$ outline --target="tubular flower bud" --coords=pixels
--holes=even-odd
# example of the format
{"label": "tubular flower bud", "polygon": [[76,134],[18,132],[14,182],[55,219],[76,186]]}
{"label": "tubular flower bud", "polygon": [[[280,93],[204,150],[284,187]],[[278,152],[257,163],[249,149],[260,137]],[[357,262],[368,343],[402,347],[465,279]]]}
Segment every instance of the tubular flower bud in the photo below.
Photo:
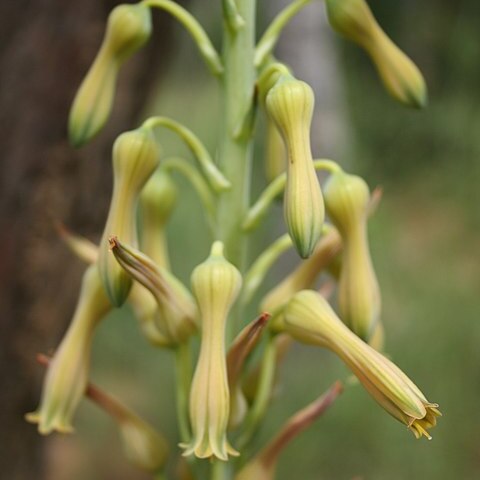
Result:
{"label": "tubular flower bud", "polygon": [[131,285],[131,278],[118,264],[109,250],[109,236],[116,235],[125,242],[135,247],[137,246],[136,212],[139,194],[146,182],[157,166],[159,161],[159,149],[150,129],[141,128],[121,134],[116,140],[113,149],[114,186],[108,216],[100,245],[99,260],[99,267],[100,275],[108,296],[114,306],[121,306],[128,295]]}
{"label": "tubular flower bud", "polygon": [[69,134],[71,143],[78,147],[86,143],[98,133],[104,125],[111,111],[115,89],[116,80],[120,66],[147,41],[151,33],[151,16],[149,8],[142,4],[132,5],[118,5],[110,14],[108,21],[106,33],[99,51],[80,87],[74,100],[69,119]]}
{"label": "tubular flower bud", "polygon": [[337,230],[333,228],[323,237],[322,237],[311,257],[302,263],[269,292],[265,296],[261,303],[260,310],[270,312],[274,315],[284,306],[295,293],[303,289],[311,287],[320,273],[327,268],[330,263],[340,251],[342,247],[342,240]]}
{"label": "tubular flower bud", "polygon": [[[140,313],[151,316],[162,336],[167,340],[169,346],[175,346],[189,338],[196,329],[197,309],[193,297],[183,284],[170,272],[155,265],[153,261],[141,252],[120,242],[116,237],[111,237],[110,243],[113,254],[121,267],[134,279],[144,287],[154,296],[157,306],[155,311],[150,310],[147,303],[140,309]],[[135,293],[134,301],[138,301],[138,292]],[[139,306],[135,305],[137,312]]]}
{"label": "tubular flower bud", "polygon": [[86,271],[83,278],[80,295],[72,321],[55,354],[49,365],[44,382],[40,406],[35,412],[27,414],[26,418],[29,422],[38,423],[38,429],[41,434],[48,434],[55,430],[64,433],[73,432],[72,420],[78,405],[84,394],[87,385],[90,359],[90,353],[94,330],[98,323],[110,309],[110,305],[100,281],[96,265],[92,265]]}
{"label": "tubular flower bud", "polygon": [[228,455],[239,455],[227,441],[226,434],[230,411],[230,398],[227,375],[225,347],[225,327],[229,311],[238,296],[242,281],[239,271],[223,257],[223,244],[215,241],[208,259],[193,271],[191,280],[194,293],[200,309],[202,331],[200,352],[190,392],[190,418],[194,437],[189,445],[181,445],[186,449],[184,456],[193,454],[200,458],[215,457],[221,460],[228,461]]}
{"label": "tubular flower bud", "polygon": [[330,24],[339,33],[363,48],[371,58],[386,89],[396,100],[410,107],[421,108],[427,104],[427,89],[422,75],[414,63],[395,45],[378,24],[365,0],[326,0],[327,12]]}
{"label": "tubular flower bud", "polygon": [[423,394],[413,382],[392,362],[364,342],[347,328],[336,315],[326,300],[316,292],[310,291],[302,291],[295,295],[285,309],[285,319],[287,331],[296,338],[303,342],[326,347],[338,355],[357,377],[368,392],[383,408],[395,418],[406,425],[418,439],[423,435],[430,439],[427,430],[435,426],[437,416],[441,415],[436,404],[428,402]]}
{"label": "tubular flower bud", "polygon": [[157,326],[160,322],[159,318],[159,311],[157,303],[154,297],[147,289],[137,282],[133,284],[128,300],[132,308],[135,316],[139,323],[140,329],[148,341],[153,345],[159,347],[168,347],[172,346],[172,339],[165,335],[163,331]]}
{"label": "tubular flower bud", "polygon": [[368,341],[379,322],[381,303],[379,287],[371,260],[368,243],[367,232],[368,209],[370,196],[368,187],[362,178],[342,172],[337,172],[330,177],[324,188],[325,201],[328,214],[342,235],[344,246],[340,271],[338,300],[341,317],[350,328],[363,339]]}
{"label": "tubular flower bud", "polygon": [[157,169],[142,190],[140,197],[141,237],[141,250],[155,262],[158,266],[169,269],[169,262],[165,226],[174,208],[177,198],[177,189],[169,174],[161,169]]}
{"label": "tubular flower bud", "polygon": [[268,182],[272,181],[284,172],[287,166],[287,157],[284,142],[274,122],[267,118],[266,133],[266,156],[265,169],[266,177]]}
{"label": "tubular flower bud", "polygon": [[287,168],[287,180],[284,199],[284,215],[289,233],[301,257],[306,258],[311,255],[319,239],[324,218],[324,205],[322,195],[313,162],[310,144],[310,127],[314,103],[313,91],[308,84],[283,75],[266,96],[266,105],[268,113],[277,125],[285,143],[288,155]]}

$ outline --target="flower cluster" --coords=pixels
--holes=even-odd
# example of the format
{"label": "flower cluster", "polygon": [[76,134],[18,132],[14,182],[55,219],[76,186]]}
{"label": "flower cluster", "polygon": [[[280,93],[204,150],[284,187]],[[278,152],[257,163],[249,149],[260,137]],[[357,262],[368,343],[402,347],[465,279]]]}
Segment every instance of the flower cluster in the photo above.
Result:
{"label": "flower cluster", "polygon": [[[128,459],[154,475],[161,474],[167,463],[168,443],[164,436],[123,404],[89,383],[90,351],[96,326],[109,311],[128,302],[147,340],[155,347],[169,349],[176,358],[177,402],[181,460],[188,456],[189,478],[203,478],[202,459],[212,459],[213,469],[246,452],[266,415],[279,381],[279,366],[293,340],[329,349],[338,355],[377,403],[418,437],[427,436],[440,414],[437,404],[429,402],[417,386],[382,352],[381,297],[368,237],[368,223],[377,203],[364,178],[347,173],[335,161],[313,158],[310,137],[315,92],[271,55],[282,28],[309,1],[297,0],[275,18],[255,47],[253,43],[253,2],[224,1],[225,55],[221,58],[203,29],[192,15],[172,0],[146,0],[136,5],[120,5],[112,11],[100,50],[78,91],[71,110],[69,128],[71,144],[79,147],[98,134],[110,115],[119,67],[145,44],[151,33],[151,8],[161,8],[175,17],[190,33],[211,72],[222,81],[225,106],[222,137],[215,162],[209,150],[191,130],[172,119],[159,116],[148,118],[139,128],[118,135],[112,149],[113,193],[99,246],[62,228],[60,233],[72,251],[89,264],[85,272],[77,306],[69,327],[48,366],[39,408],[26,416],[42,434],[73,431],[74,415],[84,395],[97,403],[117,422]],[[334,29],[366,50],[372,59],[388,92],[403,103],[417,108],[426,104],[426,88],[420,72],[383,32],[364,0],[325,0],[329,21]],[[166,231],[177,200],[183,198],[176,183],[176,174],[183,175],[197,193],[212,235],[210,256],[191,270],[191,290],[176,274],[170,260]],[[273,480],[279,455],[288,442],[319,417],[343,390],[339,381],[324,395],[292,417],[266,447],[234,467],[236,480]],[[247,267],[246,237],[264,217],[273,200],[282,194],[286,233],[267,248]],[[250,166],[255,118],[259,110],[266,116],[268,148],[265,161],[270,182],[255,204],[248,208]],[[300,257],[298,265],[259,299],[258,318],[249,324],[245,314],[274,262],[292,246]],[[169,129],[187,146],[200,167],[184,158],[161,156],[160,140],[153,129]],[[322,186],[316,174],[320,168],[330,175]],[[336,291],[337,313],[326,299]],[[326,279],[316,292],[318,278]]]}

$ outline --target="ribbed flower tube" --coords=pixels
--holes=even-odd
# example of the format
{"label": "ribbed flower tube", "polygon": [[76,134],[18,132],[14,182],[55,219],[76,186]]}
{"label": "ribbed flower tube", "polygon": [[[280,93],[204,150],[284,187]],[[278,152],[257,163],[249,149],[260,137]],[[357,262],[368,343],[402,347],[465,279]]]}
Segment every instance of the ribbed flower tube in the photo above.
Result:
{"label": "ribbed flower tube", "polygon": [[381,306],[380,292],[369,249],[367,233],[368,208],[370,197],[369,188],[362,178],[340,171],[331,175],[324,187],[324,194],[327,211],[332,221],[340,232],[344,245],[340,270],[338,301],[341,319],[357,334],[366,341],[370,339],[379,321]]}
{"label": "ribbed flower tube", "polygon": [[78,405],[84,395],[88,380],[91,348],[95,327],[110,309],[110,303],[105,294],[101,283],[96,265],[92,265],[85,272],[78,302],[72,321],[55,354],[49,365],[44,382],[40,406],[35,412],[27,414],[27,420],[38,425],[38,431],[42,434],[48,434],[55,430],[64,433],[73,432],[72,421]]}
{"label": "ribbed flower tube", "polygon": [[136,52],[148,39],[151,33],[151,19],[150,10],[147,6],[139,4],[137,5],[119,5],[110,13],[106,32],[102,44],[94,61],[82,83],[77,93],[71,109],[69,120],[69,134],[71,143],[75,146],[81,146],[95,136],[104,125],[111,111],[118,72],[123,62]]}
{"label": "ribbed flower tube", "polygon": [[313,162],[310,143],[310,127],[314,104],[314,95],[310,86],[304,82],[300,81],[288,76],[282,76],[267,94],[266,101],[267,112],[275,122],[284,140],[287,150],[287,180],[284,199],[284,215],[288,231],[300,256],[305,259],[312,254],[321,234],[321,230],[324,219],[324,205],[322,195]]}
{"label": "ribbed flower tube", "polygon": [[99,270],[102,281],[108,296],[114,306],[121,306],[126,299],[132,284],[131,278],[116,261],[110,250],[109,236],[116,235],[124,242],[134,247],[138,246],[136,218],[138,198],[143,187],[158,165],[159,159],[159,149],[151,130],[145,127],[121,134],[116,140],[113,149],[113,161],[114,183],[109,212],[102,238],[100,243],[99,260]]}
{"label": "ribbed flower tube", "polygon": [[346,327],[337,316],[328,303],[321,295],[313,291],[305,290],[296,294],[284,310],[286,330],[297,339],[303,342],[328,348],[338,355],[357,377],[368,392],[386,411],[409,428],[417,438],[424,436],[431,438],[427,430],[435,426],[436,422],[436,417],[440,415],[437,404],[429,402],[415,384],[392,362],[364,342]]}
{"label": "ribbed flower tube", "polygon": [[201,319],[201,343],[199,356],[191,387],[189,408],[193,437],[189,445],[182,445],[185,449],[184,456],[193,454],[200,458],[215,457],[224,461],[228,461],[228,455],[239,455],[228,443],[226,435],[230,411],[230,396],[227,376],[225,342],[225,327],[229,312],[238,295],[242,282],[240,272],[223,257],[223,243],[215,242],[212,247],[210,257],[193,271],[191,279],[193,290],[199,307]]}
{"label": "ribbed flower tube", "polygon": [[168,220],[176,204],[178,193],[177,189],[170,175],[166,172],[159,168],[150,178],[142,190],[140,197],[139,207],[141,223],[141,250],[159,266],[170,270],[170,266],[165,228]]}

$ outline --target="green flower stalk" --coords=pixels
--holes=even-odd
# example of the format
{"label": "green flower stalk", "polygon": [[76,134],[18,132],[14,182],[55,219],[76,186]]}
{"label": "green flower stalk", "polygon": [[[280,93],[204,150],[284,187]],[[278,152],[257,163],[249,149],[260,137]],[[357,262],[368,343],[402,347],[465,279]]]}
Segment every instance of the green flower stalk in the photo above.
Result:
{"label": "green flower stalk", "polygon": [[310,126],[314,103],[314,95],[312,89],[306,83],[285,75],[282,75],[266,96],[266,105],[268,114],[275,122],[284,140],[288,154],[287,169],[287,181],[284,200],[284,215],[289,233],[299,254],[303,258],[308,258],[312,253],[319,239],[324,219],[324,204],[317,176],[314,168],[310,143]]}
{"label": "green flower stalk", "polygon": [[125,455],[128,460],[139,468],[148,472],[157,473],[163,469],[167,460],[169,451],[168,445],[166,439],[148,423],[136,414],[136,413],[113,397],[91,384],[89,384],[86,393],[87,397],[113,418],[117,423]]}
{"label": "green flower stalk", "polygon": [[326,0],[328,19],[333,28],[342,35],[362,47],[370,56],[387,91],[397,100],[407,106],[418,108],[424,107],[427,102],[427,89],[422,75],[414,63],[395,45],[378,24],[365,0]]}
{"label": "green flower stalk", "polygon": [[342,241],[338,232],[335,228],[331,228],[327,234],[322,237],[311,257],[304,261],[278,284],[265,295],[260,305],[260,310],[271,312],[273,316],[280,311],[295,293],[303,289],[312,287],[315,281],[322,271],[326,269],[331,262],[342,249]]}
{"label": "green flower stalk", "polygon": [[370,195],[369,188],[362,178],[339,171],[330,176],[324,188],[325,203],[329,216],[340,232],[344,245],[340,270],[338,300],[341,318],[356,334],[366,341],[370,339],[380,320],[381,300],[379,287],[372,263],[368,244],[367,231],[367,223],[369,211]]}
{"label": "green flower stalk", "polygon": [[114,306],[121,306],[126,299],[130,290],[132,282],[130,277],[117,262],[111,253],[109,239],[114,234],[133,247],[138,246],[136,218],[138,198],[143,187],[158,165],[159,159],[159,149],[151,130],[146,128],[140,128],[120,135],[115,142],[113,149],[114,186],[108,216],[100,244],[99,261],[99,270],[102,281],[108,296]]}
{"label": "green flower stalk", "polygon": [[267,119],[266,126],[266,142],[265,173],[268,182],[271,182],[284,172],[287,167],[287,155],[284,142],[275,124],[271,119]]}
{"label": "green flower stalk", "polygon": [[428,430],[436,425],[436,417],[440,415],[437,404],[429,402],[415,384],[392,362],[364,342],[346,327],[336,315],[326,300],[318,293],[306,290],[296,294],[287,306],[284,313],[286,330],[297,339],[303,342],[328,348],[338,355],[357,377],[368,392],[388,413],[408,427],[418,439],[423,436],[431,439]]}
{"label": "green flower stalk", "polygon": [[230,412],[230,396],[227,375],[225,344],[225,327],[229,312],[239,293],[242,281],[240,273],[223,255],[223,244],[217,241],[213,244],[210,255],[207,260],[195,268],[192,274],[192,287],[199,306],[202,327],[200,352],[190,392],[190,415],[193,437],[190,443],[182,445],[185,449],[184,456],[193,455],[199,458],[215,457],[224,461],[228,461],[228,455],[239,455],[229,443],[226,436]]}
{"label": "green flower stalk", "polygon": [[111,111],[115,90],[116,81],[121,65],[141,47],[149,39],[151,32],[151,19],[150,10],[146,5],[139,4],[137,5],[118,5],[110,14],[108,21],[106,33],[99,51],[90,69],[80,87],[73,103],[69,120],[69,134],[71,143],[78,148],[86,143],[98,133],[104,125]]}
{"label": "green flower stalk", "polygon": [[44,382],[40,407],[34,412],[26,415],[26,419],[32,423],[38,423],[38,432],[45,435],[55,431],[68,433],[73,431],[72,421],[78,405],[84,395],[88,380],[90,359],[90,353],[95,327],[110,309],[110,304],[103,290],[96,265],[92,265],[86,271],[83,278],[81,291],[75,312],[70,325],[57,350],[48,368]]}

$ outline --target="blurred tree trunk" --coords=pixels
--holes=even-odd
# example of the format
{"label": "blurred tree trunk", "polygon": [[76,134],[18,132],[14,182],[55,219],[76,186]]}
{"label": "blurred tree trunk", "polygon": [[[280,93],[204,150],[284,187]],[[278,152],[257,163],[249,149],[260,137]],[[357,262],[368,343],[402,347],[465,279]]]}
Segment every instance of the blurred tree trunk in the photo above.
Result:
{"label": "blurred tree trunk", "polygon": [[155,29],[163,38],[153,38],[144,51],[128,62],[121,74],[114,112],[106,128],[89,146],[75,152],[66,141],[66,126],[69,108],[75,92],[94,56],[101,40],[107,15],[117,2],[106,0],[84,0],[78,3],[59,0],[17,1],[0,2],[0,130],[1,134],[0,219],[0,313],[0,470],[2,478],[32,480],[45,478],[43,449],[46,444],[33,427],[23,420],[23,415],[37,407],[43,371],[35,363],[35,353],[55,348],[71,316],[84,266],[69,253],[56,236],[53,226],[54,219],[65,221],[72,229],[97,240],[106,215],[111,188],[110,149],[114,139],[121,131],[136,127],[135,120],[158,73],[153,71],[154,58],[164,60],[170,34],[170,19],[163,14],[159,20],[165,24]]}

